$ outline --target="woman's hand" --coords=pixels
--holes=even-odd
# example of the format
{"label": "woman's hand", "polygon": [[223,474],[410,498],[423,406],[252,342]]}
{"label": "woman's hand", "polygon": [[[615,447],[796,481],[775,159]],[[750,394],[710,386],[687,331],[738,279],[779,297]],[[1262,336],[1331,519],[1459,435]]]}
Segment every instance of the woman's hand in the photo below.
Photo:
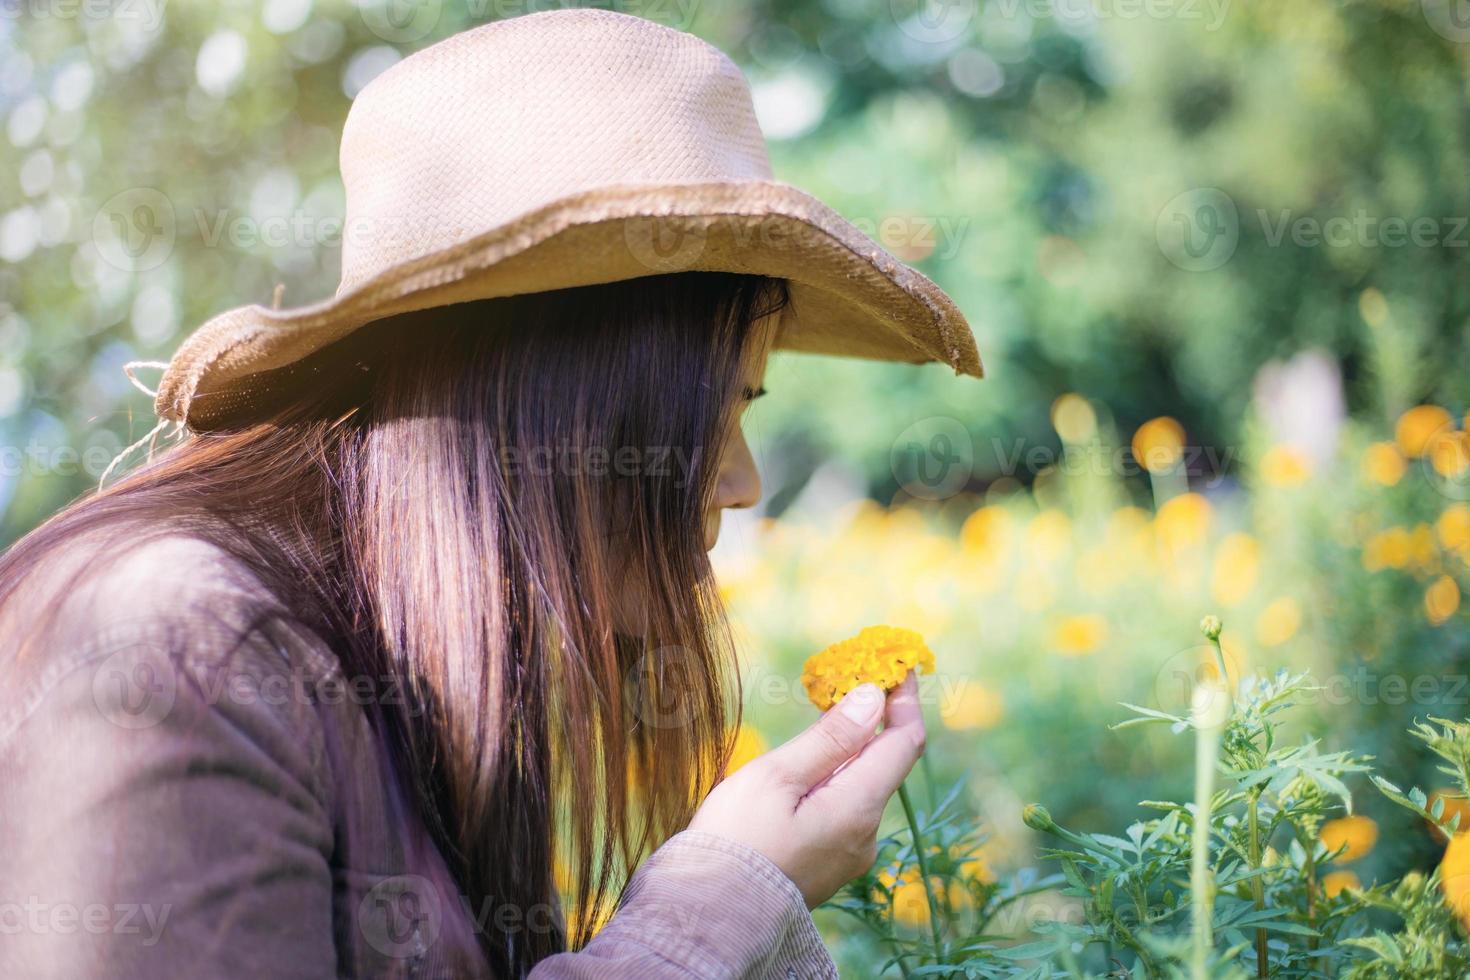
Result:
{"label": "woman's hand", "polygon": [[[691,821],[690,827],[746,844],[768,857],[796,883],[810,908],[814,908],[869,868],[876,857],[876,835],[884,805],[924,751],[925,731],[913,673],[885,701],[881,689],[871,684],[860,685],[801,735],[750,762],[714,788]],[[884,729],[874,737],[881,717]]]}

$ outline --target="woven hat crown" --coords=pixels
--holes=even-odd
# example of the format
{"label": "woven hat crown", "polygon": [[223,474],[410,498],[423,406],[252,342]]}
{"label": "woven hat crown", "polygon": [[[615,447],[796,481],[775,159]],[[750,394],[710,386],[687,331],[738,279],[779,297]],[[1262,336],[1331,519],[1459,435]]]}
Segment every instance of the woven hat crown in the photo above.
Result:
{"label": "woven hat crown", "polygon": [[343,130],[340,161],[347,203],[340,293],[403,258],[435,251],[574,193],[620,184],[675,184],[722,180],[768,180],[773,176],[745,78],[728,56],[701,39],[641,18],[602,10],[561,10],[523,16],[471,29],[410,56],[373,80],[355,100]]}
{"label": "woven hat crown", "polygon": [[335,344],[369,322],[419,310],[682,272],[740,273],[783,279],[790,297],[773,344],[780,349],[910,362],[944,361],[958,373],[982,376],[983,368],[965,317],[943,290],[818,199],[774,178],[745,77],[725,54],[697,37],[628,14],[582,9],[529,14],[467,30],[413,54],[378,76],[358,94],[344,126],[339,162],[346,192],[340,283],[329,299],[288,309],[251,305],[222,312],[190,334],[169,361],[154,398],[158,416],[204,431],[257,421],[347,367]]}

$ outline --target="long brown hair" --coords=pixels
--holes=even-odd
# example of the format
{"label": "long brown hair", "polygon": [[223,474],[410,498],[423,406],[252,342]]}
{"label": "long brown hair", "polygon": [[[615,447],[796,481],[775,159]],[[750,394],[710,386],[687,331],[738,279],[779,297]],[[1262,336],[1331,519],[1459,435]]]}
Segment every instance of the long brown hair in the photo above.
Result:
{"label": "long brown hair", "polygon": [[[721,273],[685,273],[441,308],[372,323],[296,368],[315,381],[241,425],[189,437],[108,488],[78,500],[0,556],[0,616],[18,629],[13,598],[28,573],[84,532],[187,527],[245,561],[280,601],[336,651],[348,676],[394,679],[406,697],[372,700],[370,714],[472,910],[488,901],[528,909],[553,900],[555,867],[566,867],[578,928],[502,935],[481,929],[479,942],[499,975],[518,976],[564,945],[580,946],[643,855],[684,824],[720,773],[737,677],[703,542],[703,521],[740,391],[753,323],[786,305],[783,281]],[[618,629],[629,594],[638,598],[638,628]]]}

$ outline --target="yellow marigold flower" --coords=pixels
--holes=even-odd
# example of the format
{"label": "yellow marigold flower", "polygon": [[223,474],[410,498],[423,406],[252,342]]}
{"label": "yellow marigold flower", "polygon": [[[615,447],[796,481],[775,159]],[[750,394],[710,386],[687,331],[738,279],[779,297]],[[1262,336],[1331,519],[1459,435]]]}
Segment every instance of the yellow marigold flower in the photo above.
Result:
{"label": "yellow marigold flower", "polygon": [[1160,473],[1172,470],[1181,460],[1185,434],[1181,425],[1173,418],[1165,416],[1146,421],[1134,434],[1131,445],[1134,458],[1150,472]]}
{"label": "yellow marigold flower", "polygon": [[1271,486],[1282,487],[1296,487],[1307,481],[1311,474],[1311,461],[1303,452],[1293,446],[1279,445],[1271,448],[1262,457],[1260,463],[1260,474],[1265,483]]}
{"label": "yellow marigold flower", "polygon": [[1295,598],[1287,596],[1278,599],[1269,604],[1261,613],[1256,624],[1256,636],[1261,645],[1269,647],[1281,645],[1291,639],[1299,630],[1301,622],[1301,611],[1299,603]]}
{"label": "yellow marigold flower", "polygon": [[1424,598],[1425,613],[1431,624],[1437,626],[1447,621],[1459,608],[1461,596],[1458,585],[1454,579],[1446,575],[1440,575],[1426,590]]}
{"label": "yellow marigold flower", "polygon": [[1069,656],[1080,656],[1092,653],[1101,648],[1106,641],[1108,633],[1108,624],[1103,616],[1096,614],[1066,616],[1053,629],[1053,646],[1059,653]]}
{"label": "yellow marigold flower", "polygon": [[1379,442],[1370,445],[1364,453],[1361,463],[1363,475],[1369,480],[1384,486],[1395,486],[1403,477],[1407,467],[1406,461],[1393,442]]}
{"label": "yellow marigold flower", "polygon": [[1347,870],[1340,870],[1327,873],[1320,881],[1324,892],[1329,898],[1334,897],[1344,890],[1351,889],[1356,890],[1361,888],[1361,881],[1353,871]]}
{"label": "yellow marigold flower", "polygon": [[975,681],[966,680],[957,698],[940,705],[940,716],[943,724],[952,730],[984,730],[994,728],[1004,717],[1004,702],[1000,695]]}
{"label": "yellow marigold flower", "polygon": [[1345,850],[1334,860],[1346,862],[1354,861],[1368,854],[1376,843],[1378,836],[1378,827],[1372,819],[1361,815],[1352,815],[1328,821],[1321,828],[1319,838],[1329,853],[1345,846]]}
{"label": "yellow marigold flower", "polygon": [[1429,447],[1432,437],[1439,432],[1454,425],[1454,420],[1446,410],[1441,407],[1432,405],[1421,405],[1408,409],[1398,420],[1395,431],[1395,440],[1400,451],[1407,457],[1416,458],[1423,456]]}
{"label": "yellow marigold flower", "polygon": [[736,732],[732,753],[726,768],[727,777],[768,750],[768,745],[760,733],[742,724]]}
{"label": "yellow marigold flower", "polygon": [[1447,846],[1441,861],[1440,870],[1441,886],[1447,901],[1466,928],[1470,930],[1470,833],[1462,831],[1456,833]]}
{"label": "yellow marigold flower", "polygon": [[1459,550],[1470,546],[1470,505],[1457,503],[1446,508],[1437,521],[1435,527],[1440,542],[1447,550]]}
{"label": "yellow marigold flower", "polygon": [[801,679],[810,699],[819,709],[826,711],[851,690],[865,682],[870,682],[887,691],[898,687],[910,670],[920,673],[936,670],[934,656],[919,633],[910,630],[882,625],[866,627],[853,637],[835,643],[809,658],[805,663]]}
{"label": "yellow marigold flower", "polygon": [[1243,533],[1232,533],[1221,542],[1214,564],[1212,586],[1213,597],[1223,606],[1234,606],[1243,601],[1255,586],[1258,577],[1260,548],[1257,541],[1253,536]]}

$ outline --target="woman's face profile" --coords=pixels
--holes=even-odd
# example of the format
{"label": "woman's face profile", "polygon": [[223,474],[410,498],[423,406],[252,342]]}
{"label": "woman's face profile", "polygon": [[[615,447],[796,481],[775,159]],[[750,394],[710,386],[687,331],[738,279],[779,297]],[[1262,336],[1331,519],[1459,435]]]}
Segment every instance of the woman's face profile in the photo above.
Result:
{"label": "woman's face profile", "polygon": [[704,517],[704,546],[707,551],[713,549],[718,539],[723,511],[728,508],[747,508],[755,506],[761,498],[761,481],[751,450],[743,432],[742,421],[750,405],[762,393],[765,368],[781,314],[775,312],[753,325],[742,369],[742,385],[738,392],[740,402],[731,418],[732,429],[724,443],[717,470],[715,491]]}

